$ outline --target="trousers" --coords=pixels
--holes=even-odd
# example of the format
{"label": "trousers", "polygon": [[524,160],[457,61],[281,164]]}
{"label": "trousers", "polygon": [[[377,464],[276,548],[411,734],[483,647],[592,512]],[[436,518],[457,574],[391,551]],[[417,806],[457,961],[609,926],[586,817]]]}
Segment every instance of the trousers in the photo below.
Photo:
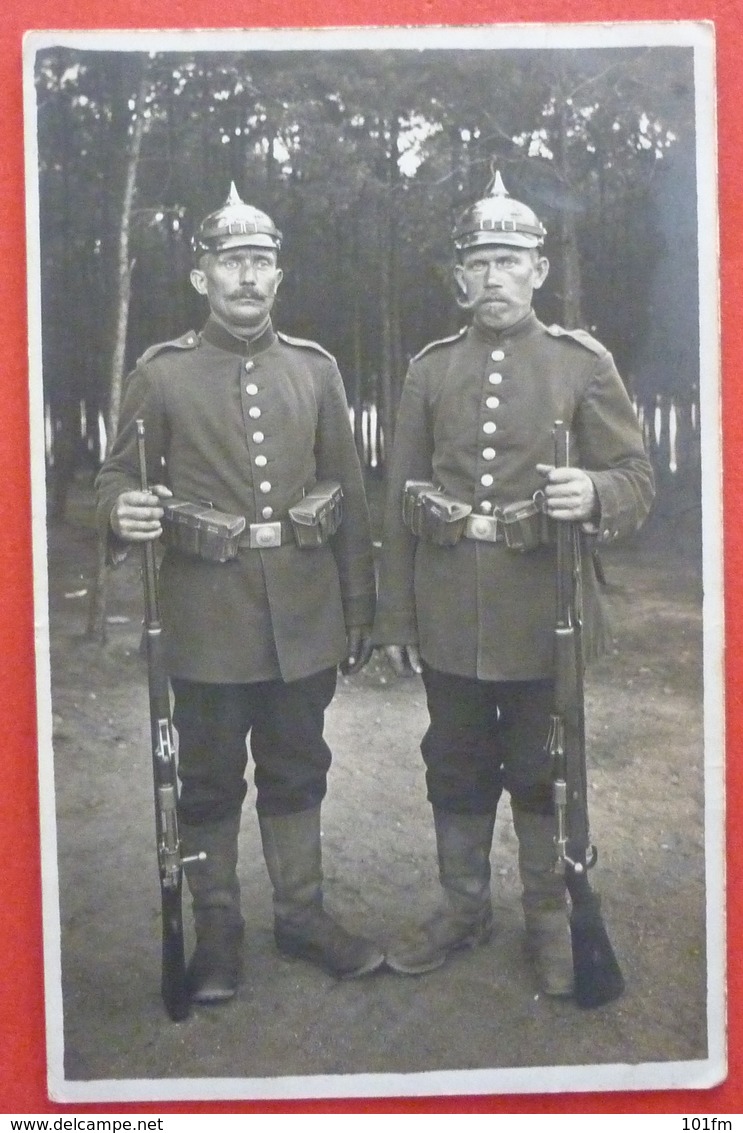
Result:
{"label": "trousers", "polygon": [[487,814],[495,812],[501,793],[505,788],[522,810],[545,814],[553,812],[551,760],[546,750],[553,699],[553,680],[491,682],[440,672],[424,664],[422,676],[427,698],[430,723],[420,745],[425,764],[428,799],[436,808],[462,814]]}
{"label": "trousers", "polygon": [[178,772],[181,783],[179,811],[183,821],[191,824],[218,821],[240,812],[247,790],[246,772],[248,757],[247,740],[250,736],[250,751],[253,758],[257,812],[267,816],[287,815],[319,806],[327,791],[327,775],[331,762],[331,750],[323,738],[324,714],[333,697],[337,678],[335,667],[292,682],[274,680],[244,684],[203,683],[172,677],[174,696],[173,724],[178,734]]}

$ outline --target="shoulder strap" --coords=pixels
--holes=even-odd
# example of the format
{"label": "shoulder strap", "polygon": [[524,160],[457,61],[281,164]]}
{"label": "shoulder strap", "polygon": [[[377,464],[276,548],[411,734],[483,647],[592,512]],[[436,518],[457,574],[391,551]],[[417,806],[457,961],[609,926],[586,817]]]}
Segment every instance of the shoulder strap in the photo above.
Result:
{"label": "shoulder strap", "polygon": [[467,329],[466,325],[453,335],[437,340],[435,340],[425,346],[413,357],[412,361],[416,361],[424,356],[429,352],[440,347],[452,344],[460,340],[467,332]]}
{"label": "shoulder strap", "polygon": [[566,329],[557,324],[553,324],[546,327],[547,333],[556,338],[565,337],[569,338],[598,356],[603,356],[606,352],[606,348],[596,339],[586,331],[578,328],[574,329]]}
{"label": "shoulder strap", "polygon": [[138,365],[148,362],[161,353],[170,350],[189,350],[195,348],[199,342],[199,336],[193,331],[189,331],[178,338],[161,343],[155,344],[148,348],[137,361]]}
{"label": "shoulder strap", "polygon": [[321,354],[334,363],[335,359],[332,354],[319,344],[314,341],[292,336],[285,333],[276,331],[277,337],[287,345],[300,347],[309,349]]}

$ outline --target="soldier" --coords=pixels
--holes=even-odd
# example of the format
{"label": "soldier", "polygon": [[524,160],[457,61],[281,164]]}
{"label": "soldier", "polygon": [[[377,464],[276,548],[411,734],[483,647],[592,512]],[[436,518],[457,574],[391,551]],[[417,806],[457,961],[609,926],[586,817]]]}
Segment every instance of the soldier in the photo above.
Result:
{"label": "soldier", "polygon": [[[543,993],[568,997],[574,988],[564,880],[556,871],[555,831],[549,760],[545,748],[552,705],[555,554],[547,531],[551,522],[576,521],[597,540],[612,541],[641,527],[654,495],[653,478],[634,411],[608,351],[586,332],[542,325],[532,308],[532,296],[546,280],[549,264],[542,251],[545,229],[531,208],[509,197],[497,173],[489,196],[466,209],[454,227],[455,277],[461,307],[472,314],[471,325],[452,337],[429,345],[411,361],[402,397],[391,462],[374,642],[384,646],[396,672],[422,672],[430,719],[421,747],[426,769],[427,797],[432,805],[443,900],[436,912],[411,938],[387,952],[387,964],[398,972],[416,974],[438,968],[455,950],[484,943],[492,931],[489,860],[497,805],[503,789],[510,793],[519,858],[528,946]],[[600,652],[603,623],[593,571],[585,571],[584,639],[589,657]],[[554,468],[552,430],[557,419],[570,425],[572,460],[581,467]],[[535,546],[521,554],[505,541],[509,504],[519,505],[518,543]]]}
{"label": "soldier", "polygon": [[[148,349],[128,380],[118,435],[98,477],[98,516],[115,559],[132,543],[159,538],[168,499],[202,502],[247,520],[237,557],[225,563],[207,561],[181,549],[176,526],[160,569],[161,613],[179,744],[180,828],[184,856],[206,851],[206,860],[185,865],[193,903],[197,945],[187,971],[192,1000],[208,1004],[232,998],[241,980],[243,928],[237,872],[238,834],[246,789],[247,734],[255,766],[256,806],[266,865],[273,888],[275,941],[280,953],[313,961],[338,977],[360,976],[378,969],[384,957],[374,944],[345,930],[323,907],[320,808],[332,755],[323,737],[324,712],[334,695],[338,666],[355,673],[369,659],[375,592],[368,514],[342,381],[333,357],[317,344],[275,332],[270,314],[283,273],[276,263],[282,236],[269,216],[242,201],[233,186],[224,207],[204,218],[194,238],[193,287],[208,300],[210,315],[202,330]],[[143,493],[138,486],[135,419],[144,419],[152,488]],[[308,530],[295,526],[289,512],[312,491],[316,513]]]}

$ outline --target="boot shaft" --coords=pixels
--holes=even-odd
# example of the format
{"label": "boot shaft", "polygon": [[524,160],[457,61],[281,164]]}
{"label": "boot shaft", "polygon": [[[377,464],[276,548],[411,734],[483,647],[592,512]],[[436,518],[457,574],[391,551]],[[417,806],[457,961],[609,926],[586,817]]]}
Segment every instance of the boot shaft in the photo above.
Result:
{"label": "boot shaft", "polygon": [[259,815],[259,825],[265,862],[273,890],[274,913],[281,920],[290,920],[308,907],[322,903],[322,883],[321,810],[317,807],[290,815],[273,816]]}
{"label": "boot shaft", "polygon": [[198,932],[199,920],[206,918],[211,910],[220,909],[225,910],[222,919],[227,923],[242,925],[243,921],[240,911],[240,888],[237,873],[240,814],[214,822],[199,824],[180,823],[181,850],[184,857],[205,853],[205,860],[187,862],[184,867],[187,883],[192,896],[194,915]]}
{"label": "boot shaft", "polygon": [[572,995],[574,986],[572,945],[568,917],[567,895],[563,869],[558,863],[555,839],[556,829],[554,816],[524,811],[512,805],[514,827],[519,843],[519,868],[523,887],[522,900],[526,930],[527,947],[541,991],[548,996],[563,997]]}
{"label": "boot shaft", "polygon": [[476,908],[489,900],[491,871],[490,860],[495,820],[495,814],[463,814],[446,811],[434,806],[433,811],[440,881],[448,898],[458,905],[462,904]]}
{"label": "boot shaft", "polygon": [[525,912],[564,908],[566,901],[566,891],[563,868],[558,863],[556,844],[556,825],[554,816],[525,811],[512,804],[513,823],[518,842],[519,870],[523,888],[522,901]]}

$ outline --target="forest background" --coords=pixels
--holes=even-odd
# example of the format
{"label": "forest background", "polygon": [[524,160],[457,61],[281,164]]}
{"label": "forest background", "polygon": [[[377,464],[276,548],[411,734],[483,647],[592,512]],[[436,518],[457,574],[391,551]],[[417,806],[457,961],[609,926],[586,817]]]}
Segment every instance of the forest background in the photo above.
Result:
{"label": "forest background", "polygon": [[117,425],[123,377],[147,346],[201,326],[205,312],[189,281],[191,235],[202,216],[223,204],[233,180],[243,199],[269,212],[285,235],[281,258],[285,274],[275,316],[281,330],[317,340],[337,357],[346,384],[360,455],[372,475],[383,473],[407,362],[428,341],[455,332],[463,321],[451,291],[451,228],[456,212],[484,194],[497,167],[512,195],[529,203],[547,226],[551,272],[538,304],[543,321],[589,329],[611,349],[636,405],[661,485],[660,512],[686,510],[699,491],[699,368],[694,74],[692,48],[660,47],[557,50],[438,50],[193,52],[88,51],[57,47],[38,53],[36,66],[45,437],[52,517],[63,519],[70,485],[79,470],[97,466]]}

